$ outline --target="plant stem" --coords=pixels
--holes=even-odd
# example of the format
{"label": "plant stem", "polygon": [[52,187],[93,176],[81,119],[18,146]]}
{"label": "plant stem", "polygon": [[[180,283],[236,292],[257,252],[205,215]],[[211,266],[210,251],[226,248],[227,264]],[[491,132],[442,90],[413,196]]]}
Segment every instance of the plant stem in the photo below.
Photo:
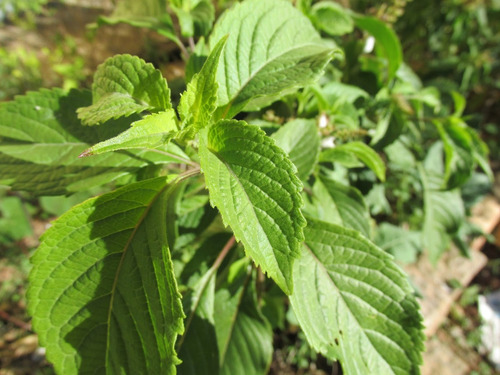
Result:
{"label": "plant stem", "polygon": [[194,52],[196,46],[195,45],[194,39],[193,37],[189,37],[188,41],[192,52]]}
{"label": "plant stem", "polygon": [[216,259],[212,267],[214,270],[218,269],[218,268],[226,256],[229,251],[234,245],[236,240],[234,234],[228,241],[225,245]]}
{"label": "plant stem", "polygon": [[177,179],[180,181],[184,180],[188,178],[196,175],[200,173],[201,171],[200,167],[199,166],[194,168],[186,170],[186,171],[178,175]]}
{"label": "plant stem", "polygon": [[188,51],[181,41],[178,45],[181,51],[181,53],[185,61],[187,61],[189,59],[190,55]]}

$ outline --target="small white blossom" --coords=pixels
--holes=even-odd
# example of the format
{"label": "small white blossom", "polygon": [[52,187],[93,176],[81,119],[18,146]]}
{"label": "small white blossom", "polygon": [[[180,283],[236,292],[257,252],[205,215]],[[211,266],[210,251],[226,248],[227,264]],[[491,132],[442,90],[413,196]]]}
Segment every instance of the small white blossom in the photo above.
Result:
{"label": "small white blossom", "polygon": [[323,113],[322,113],[319,118],[319,122],[318,124],[319,128],[326,128],[328,124],[329,120],[327,115]]}
{"label": "small white blossom", "polygon": [[322,140],[321,143],[322,148],[334,148],[335,146],[335,137],[333,136],[329,136],[331,137],[327,137]]}
{"label": "small white blossom", "polygon": [[370,53],[373,51],[375,44],[375,39],[373,36],[369,36],[366,40],[363,50],[364,53]]}

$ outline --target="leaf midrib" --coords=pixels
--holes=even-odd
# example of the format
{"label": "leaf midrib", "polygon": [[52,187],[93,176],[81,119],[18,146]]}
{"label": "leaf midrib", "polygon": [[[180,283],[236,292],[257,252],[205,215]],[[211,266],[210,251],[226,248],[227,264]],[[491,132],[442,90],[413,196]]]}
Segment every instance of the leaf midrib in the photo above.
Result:
{"label": "leaf midrib", "polygon": [[176,185],[166,183],[157,193],[150,201],[146,208],[144,212],[139,219],[131,234],[130,235],[128,240],[124,247],[121,258],[116,271],[115,276],[112,287],[110,293],[110,299],[109,303],[108,316],[106,320],[107,329],[106,332],[106,344],[105,363],[105,367],[108,360],[110,345],[110,335],[111,319],[115,294],[117,287],[119,277],[124,260],[128,250],[139,228],[142,224],[147,216],[150,210],[153,205],[162,194],[168,189]]}
{"label": "leaf midrib", "polygon": [[[396,375],[392,370],[392,365],[389,364],[373,344],[369,336],[365,334],[365,329],[361,325],[358,319],[355,314],[353,314],[349,306],[340,290],[337,286],[333,279],[331,278],[327,269],[307,244],[307,240],[304,246],[309,252],[317,265],[322,271],[327,278],[327,279],[331,281],[331,284],[335,289],[344,306],[345,309],[354,320],[356,323],[359,330],[366,339],[370,342],[373,349],[383,360],[388,366],[391,370],[394,375]],[[403,351],[408,361],[410,361],[407,354],[403,348]],[[400,347],[398,343],[394,343],[399,347]],[[390,317],[389,320],[394,321]],[[342,344],[342,349],[344,346]],[[345,353],[343,349],[341,350]]]}
{"label": "leaf midrib", "polygon": [[296,50],[299,50],[305,47],[312,46],[323,47],[325,51],[328,50],[325,45],[324,47],[319,43],[310,42],[308,43],[302,44],[289,49],[267,61],[254,71],[241,86],[233,95],[232,98],[229,94],[229,87],[227,84],[228,79],[227,78],[227,70],[226,68],[225,77],[226,91],[229,101],[219,106],[222,107],[228,105],[232,105],[241,93],[247,86],[264,68],[285,55]]}
{"label": "leaf midrib", "polygon": [[229,332],[228,338],[221,353],[221,359],[219,365],[221,369],[225,360],[225,356],[227,352],[232,336],[236,323],[237,318],[240,311],[240,307],[249,284],[251,277],[251,271],[248,273],[242,288],[238,301],[236,308],[231,320],[231,324]]}
{"label": "leaf midrib", "polygon": [[[236,174],[227,162],[220,156],[218,152],[212,150],[207,147],[208,151],[212,153],[216,157],[218,158],[221,163],[225,166],[228,172],[235,180],[245,195],[246,198],[250,204],[249,206],[253,215],[253,217],[262,229],[262,230],[265,235],[266,242],[267,246],[266,247],[273,249],[273,247],[269,240],[267,233],[265,232],[259,219],[252,201],[249,196],[240,178]],[[278,265],[279,274],[280,273],[282,277],[283,275]],[[242,224],[238,221],[239,226]],[[232,194],[233,198],[236,194]],[[272,258],[276,261],[276,257]],[[245,248],[245,252],[247,251]]]}

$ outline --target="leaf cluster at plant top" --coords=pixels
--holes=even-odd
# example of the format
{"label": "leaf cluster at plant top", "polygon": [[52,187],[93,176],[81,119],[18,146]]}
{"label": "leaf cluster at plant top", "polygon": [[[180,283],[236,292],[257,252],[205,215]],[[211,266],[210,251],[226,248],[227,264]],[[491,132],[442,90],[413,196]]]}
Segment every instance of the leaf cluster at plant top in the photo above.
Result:
{"label": "leaf cluster at plant top", "polygon": [[[486,146],[462,118],[466,99],[452,91],[448,106],[437,88],[425,86],[404,62],[399,40],[391,28],[378,19],[353,12],[332,1],[298,1],[295,7],[286,0],[248,0],[234,4],[218,18],[211,1],[121,0],[112,14],[97,23],[124,23],[154,29],[177,44],[186,59],[186,90],[174,93],[158,69],[137,57],[121,54],[108,59],[96,70],[92,90],[39,90],[0,105],[0,183],[41,196],[68,195],[107,185],[109,192],[76,205],[53,222],[32,259],[28,300],[34,327],[57,373],[198,374],[266,374],[272,358],[272,330],[282,323],[266,308],[277,300],[289,304],[311,347],[331,360],[339,361],[345,374],[418,374],[424,345],[420,310],[409,281],[389,253],[409,262],[424,249],[435,262],[454,240],[466,252],[465,238],[472,230],[466,223],[467,198],[477,197],[478,166],[491,179]],[[175,27],[170,14],[175,14],[179,24]]]}

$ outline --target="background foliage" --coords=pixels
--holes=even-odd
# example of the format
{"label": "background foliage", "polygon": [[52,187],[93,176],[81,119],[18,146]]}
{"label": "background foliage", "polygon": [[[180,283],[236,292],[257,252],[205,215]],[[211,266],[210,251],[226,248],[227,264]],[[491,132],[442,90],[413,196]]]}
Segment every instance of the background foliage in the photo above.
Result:
{"label": "background foliage", "polygon": [[[297,167],[299,176],[305,185],[305,213],[328,222],[357,230],[402,262],[413,262],[424,249],[435,262],[453,241],[467,255],[467,239],[476,232],[466,221],[468,208],[489,189],[492,174],[488,164],[488,151],[477,134],[482,133],[491,150],[497,150],[498,69],[499,7],[496,3],[455,1],[403,1],[383,2],[362,0],[347,2],[319,2],[297,1],[297,5],[332,47],[337,45],[342,51],[317,84],[309,85],[297,94],[281,95],[278,102],[265,97],[249,104],[244,100],[253,96],[252,86],[243,89],[217,77],[229,97],[218,99],[219,117],[226,111],[225,104],[242,102],[233,108],[235,114],[244,108],[247,113],[238,117],[260,126],[286,152]],[[202,67],[208,53],[204,38],[210,34],[213,21],[231,2],[169,2],[171,13],[146,7],[132,8],[122,0],[112,14],[99,20],[100,25],[126,23],[155,30],[178,46],[186,63],[186,77],[190,80]],[[154,175],[156,167],[116,160],[118,153],[100,157],[101,163],[83,159],[65,164],[59,177],[70,184],[61,191],[49,185],[42,189],[30,179],[20,180],[6,173],[1,174],[5,183],[40,195],[70,193],[87,188],[89,180],[96,185],[113,180],[118,187],[132,180],[121,177],[124,171],[140,171],[137,180]],[[14,195],[7,189],[1,205],[5,244],[20,240],[30,233],[29,221],[32,216],[45,218],[50,214],[58,215],[71,206],[65,199],[41,197],[37,199]],[[0,71],[6,78],[0,91],[7,100],[18,94],[47,84],[46,77],[41,77],[39,61],[31,51],[4,51]],[[194,198],[183,200],[177,214],[181,217],[179,243],[187,244],[193,253],[204,237],[204,220],[214,212],[206,206],[207,196],[198,192],[201,186],[198,182],[183,187]],[[268,341],[271,328],[282,329],[298,324],[296,317],[282,305],[283,296],[272,289],[260,302],[261,312],[245,304],[239,324],[251,318],[255,329]],[[67,41],[59,52],[73,57],[73,63],[59,63],[56,57],[50,58],[52,70],[62,77],[48,85],[62,85],[67,89],[77,86],[84,78],[81,71],[84,61],[75,57]],[[115,117],[116,101],[98,103],[100,97],[74,94],[79,103],[72,108],[87,107],[78,116],[92,123]],[[254,292],[246,287],[235,291],[233,297],[217,292],[206,301],[232,304],[232,298],[251,299]],[[104,139],[127,126],[118,120],[108,134],[86,134],[80,148]],[[188,117],[195,100],[185,93],[180,101],[186,126],[203,120]],[[227,271],[244,281],[258,276],[245,274],[243,262]],[[5,169],[19,153],[4,145],[1,151]],[[177,259],[174,252],[173,266],[177,274],[184,274],[182,263],[195,262],[186,255]],[[75,203],[110,187],[97,187],[92,191],[70,197]],[[175,106],[185,85],[170,85]],[[102,115],[102,107],[111,108],[110,116],[93,118],[92,105]],[[41,10],[18,3],[13,14]],[[222,25],[210,38],[211,48],[225,32]],[[211,86],[195,77],[187,87]],[[185,283],[188,293],[196,293],[196,280]],[[35,98],[37,93],[17,100],[19,107]],[[308,337],[315,349],[327,354],[322,345]],[[37,176],[44,173],[39,163],[30,167]],[[271,348],[267,348],[260,369],[265,369]],[[96,172],[101,167],[116,166],[111,173]],[[162,104],[149,104],[147,110],[166,109]],[[86,177],[87,181],[75,181],[72,176],[77,172]],[[201,316],[223,326],[217,319],[200,311]],[[224,201],[213,199],[225,217],[222,207]],[[239,72],[241,81],[246,80],[246,68]],[[224,59],[233,58],[227,54],[235,49],[226,47]],[[268,93],[271,98],[281,91],[279,87]],[[319,55],[320,47],[311,44],[310,49]],[[14,119],[16,114],[8,110],[2,114]],[[154,164],[167,161],[156,154]],[[55,154],[53,159],[44,163],[61,163]],[[208,185],[209,190],[220,190],[222,186]],[[62,95],[57,89],[49,95]],[[221,127],[219,137],[227,136]],[[182,136],[189,139],[191,129]],[[216,281],[208,278],[204,286]],[[28,142],[23,151],[31,150]],[[17,21],[11,15],[7,22]],[[177,149],[168,151],[180,155]],[[174,28],[178,23],[180,34]],[[11,233],[15,223],[16,233]]]}

